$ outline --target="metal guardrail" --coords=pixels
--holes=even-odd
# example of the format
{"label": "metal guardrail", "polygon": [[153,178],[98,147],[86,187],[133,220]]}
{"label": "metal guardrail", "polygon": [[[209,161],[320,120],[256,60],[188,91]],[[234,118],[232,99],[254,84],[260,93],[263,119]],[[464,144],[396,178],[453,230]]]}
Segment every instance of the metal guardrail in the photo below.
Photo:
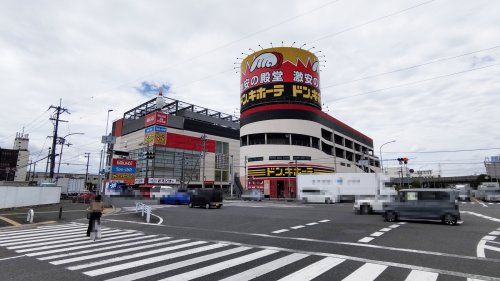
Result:
{"label": "metal guardrail", "polygon": [[136,202],[136,212],[137,214],[140,210],[141,212],[141,217],[144,217],[144,214],[146,214],[146,222],[149,223],[150,221],[151,213],[152,209],[151,206],[149,206],[140,202]]}

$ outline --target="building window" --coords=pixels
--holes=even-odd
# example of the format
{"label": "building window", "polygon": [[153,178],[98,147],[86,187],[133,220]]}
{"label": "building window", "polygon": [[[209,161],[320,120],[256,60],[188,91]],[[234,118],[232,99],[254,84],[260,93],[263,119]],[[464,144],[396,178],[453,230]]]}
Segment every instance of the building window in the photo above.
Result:
{"label": "building window", "polygon": [[327,144],[323,142],[322,143],[322,151],[327,154],[329,155],[333,155],[333,146]]}
{"label": "building window", "polygon": [[292,144],[293,145],[303,146],[310,147],[311,145],[310,141],[310,137],[306,135],[296,134],[291,134]]}
{"label": "building window", "polygon": [[290,156],[269,156],[269,160],[290,160]]}
{"label": "building window", "polygon": [[311,157],[309,156],[293,156],[293,160],[304,160],[311,161]]}
{"label": "building window", "polygon": [[267,144],[278,144],[278,145],[282,144],[286,145],[290,144],[290,134],[280,133],[268,133],[267,136]]}
{"label": "building window", "polygon": [[342,162],[339,164],[342,166],[346,166],[346,164]]}
{"label": "building window", "polygon": [[322,128],[321,131],[322,138],[329,141],[333,141],[333,133],[329,131]]}
{"label": "building window", "polygon": [[265,144],[265,134],[251,134],[247,137],[249,137],[249,145],[264,144]]}
{"label": "building window", "polygon": [[250,157],[246,160],[249,162],[263,161],[264,160],[263,157]]}
{"label": "building window", "polygon": [[248,145],[247,140],[247,136],[242,136],[240,140],[240,144],[241,146],[245,146]]}
{"label": "building window", "polygon": [[319,138],[313,137],[311,137],[311,147],[318,149],[320,148],[319,145]]}

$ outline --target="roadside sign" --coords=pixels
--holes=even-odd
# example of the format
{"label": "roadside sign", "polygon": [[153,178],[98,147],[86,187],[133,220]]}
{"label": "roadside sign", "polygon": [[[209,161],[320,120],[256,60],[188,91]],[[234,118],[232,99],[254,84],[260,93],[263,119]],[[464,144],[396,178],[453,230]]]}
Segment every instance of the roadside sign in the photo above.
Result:
{"label": "roadside sign", "polygon": [[106,144],[115,144],[116,142],[116,137],[114,136],[108,135],[110,136],[102,136],[101,143]]}

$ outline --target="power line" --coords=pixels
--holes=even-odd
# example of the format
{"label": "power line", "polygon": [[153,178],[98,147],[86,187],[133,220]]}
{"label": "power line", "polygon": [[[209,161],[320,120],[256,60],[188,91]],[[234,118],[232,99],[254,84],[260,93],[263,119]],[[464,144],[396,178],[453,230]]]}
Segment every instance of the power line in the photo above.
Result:
{"label": "power line", "polygon": [[427,151],[417,151],[413,152],[407,151],[401,151],[385,152],[381,152],[385,154],[389,153],[393,153],[395,154],[399,153],[418,154],[440,153],[449,153],[464,152],[483,151],[496,150],[500,150],[500,147],[496,148],[495,147],[491,148],[484,148],[468,149],[448,150]]}
{"label": "power line", "polygon": [[330,102],[343,100],[355,97],[373,94],[384,91],[392,89],[414,85],[423,83],[439,79],[457,75],[478,70],[499,66],[500,64],[493,64],[485,66],[474,68],[462,71],[452,73],[434,77],[416,81],[412,82],[404,83],[384,88],[374,90],[370,91],[343,97],[331,100],[332,101]]}
{"label": "power line", "polygon": [[333,33],[320,37],[309,42],[307,43],[313,43],[342,34],[348,31],[350,31],[370,24],[390,17],[400,14],[405,12],[419,7],[430,3],[435,1],[436,0],[432,0],[430,1],[422,2],[418,4],[389,14],[370,20],[357,25],[352,26],[334,33]]}
{"label": "power line", "polygon": [[412,69],[427,65],[454,59],[485,51],[496,49],[500,47],[500,44],[492,47],[475,51],[470,52],[454,56],[435,59],[436,60],[432,60],[419,64],[410,66],[389,71],[370,75],[365,76],[351,80],[346,81],[333,84],[322,87],[324,89],[352,83],[368,79],[398,72]]}

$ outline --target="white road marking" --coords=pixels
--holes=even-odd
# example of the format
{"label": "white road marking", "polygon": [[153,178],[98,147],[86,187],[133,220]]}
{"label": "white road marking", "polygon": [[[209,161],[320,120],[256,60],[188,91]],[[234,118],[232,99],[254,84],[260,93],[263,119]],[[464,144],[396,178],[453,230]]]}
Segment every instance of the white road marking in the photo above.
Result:
{"label": "white road marking", "polygon": [[18,230],[6,231],[0,231],[0,233],[3,236],[19,234],[30,233],[41,231],[45,231],[53,229],[67,229],[79,227],[83,227],[84,225],[69,224],[65,224],[63,225],[55,225],[39,226],[35,228]]}
{"label": "white road marking", "polygon": [[400,226],[399,224],[392,224],[394,225],[390,225],[389,228],[396,228]]}
{"label": "white road marking", "polygon": [[371,237],[365,237],[357,241],[363,243],[367,243],[373,240],[375,238]]}
{"label": "white road marking", "polygon": [[56,231],[61,231],[74,230],[85,229],[85,227],[81,226],[73,226],[71,227],[58,228],[44,229],[36,229],[28,231],[23,231],[19,233],[16,232],[14,233],[9,232],[9,233],[0,232],[2,239],[18,237],[31,237],[28,235],[37,235],[50,234],[55,232]]}
{"label": "white road marking", "polygon": [[405,280],[406,281],[433,281],[437,280],[438,276],[438,274],[433,272],[428,272],[417,270],[412,270]]}
{"label": "white road marking", "polygon": [[84,272],[85,275],[92,276],[96,276],[104,274],[123,270],[158,262],[194,254],[198,254],[201,252],[216,249],[221,247],[225,247],[229,244],[218,243],[205,246],[191,249],[183,251],[166,254],[149,258],[116,265]]}
{"label": "white road marking", "polygon": [[298,229],[306,227],[303,225],[298,225],[298,226],[291,227],[291,229]]}
{"label": "white road marking", "polygon": [[393,228],[383,228],[378,231],[386,232],[391,230]]}
{"label": "white road marking", "polygon": [[279,230],[278,230],[271,232],[277,234],[289,231],[288,229],[281,229]]}
{"label": "white road marking", "polygon": [[65,259],[58,260],[50,262],[52,264],[57,265],[70,263],[80,261],[98,258],[117,254],[126,253],[134,251],[163,246],[182,242],[184,242],[188,239],[178,239],[180,240],[175,240],[164,242],[155,243],[146,245],[112,251],[99,253],[95,254],[82,256],[73,258]]}
{"label": "white road marking", "polygon": [[13,259],[19,258],[22,257],[26,256],[24,255],[17,255],[19,256],[15,256],[4,258],[0,258],[0,261],[8,260]]}
{"label": "white road marking", "polygon": [[[78,238],[89,239],[85,237],[86,232],[80,230],[77,232],[67,233],[64,235],[58,235],[53,237],[51,236],[41,238],[39,237],[32,237],[28,239],[25,239],[9,241],[6,243],[0,243],[0,246],[12,246],[30,243],[29,246],[34,246],[52,244],[65,241],[66,240],[71,241],[75,240],[67,240],[70,239]],[[102,231],[102,233],[113,233],[121,231],[119,230],[111,230],[107,229]],[[44,243],[37,243],[42,242]]]}
{"label": "white road marking", "polygon": [[[33,247],[44,246],[63,243],[68,242],[84,241],[88,242],[89,241],[89,237],[87,237],[82,231],[82,233],[65,237],[63,237],[68,239],[49,241],[45,241],[37,243],[31,244],[25,244],[29,242],[26,241],[21,243],[24,245],[17,245],[21,242],[13,243],[12,242],[13,246],[8,246],[7,249],[11,249],[15,250],[28,248]],[[116,235],[122,233],[122,231],[120,230],[114,230],[110,231],[103,231],[102,234],[107,236]]]}
{"label": "white road marking", "polygon": [[327,219],[323,219],[325,220],[317,221],[321,223],[329,222],[331,220]]}
{"label": "white road marking", "polygon": [[147,239],[157,237],[157,235],[150,235],[148,236],[143,236],[142,238],[143,240],[135,242],[127,243],[105,247],[101,247],[94,249],[84,250],[75,252],[71,252],[62,254],[55,255],[38,258],[38,260],[47,260],[63,258],[78,255],[90,253],[100,251],[108,250],[112,249],[121,248],[143,244],[156,242],[171,239],[171,237],[163,237],[152,239]]}
{"label": "white road marking", "polygon": [[484,240],[491,241],[496,239],[496,237],[494,236],[486,235],[488,236],[485,236],[481,239]]}
{"label": "white road marking", "polygon": [[[109,245],[136,240],[142,240],[147,237],[140,233],[136,232],[134,233],[126,234],[118,237],[114,237],[110,239],[102,239],[95,243],[78,246],[71,247],[67,248],[62,248],[45,251],[25,254],[28,256],[37,256],[50,254],[62,252],[75,250],[92,248],[96,247],[100,247],[104,245]],[[110,240],[112,241],[105,241]],[[103,241],[105,242],[100,242]]]}
{"label": "white road marking", "polygon": [[157,267],[142,271],[106,280],[107,281],[131,281],[170,271],[203,262],[218,258],[237,253],[251,249],[252,248],[243,246],[231,249],[202,256],[170,264],[163,266]]}
{"label": "white road marking", "polygon": [[66,231],[54,233],[47,233],[35,235],[19,236],[18,236],[11,238],[4,238],[0,239],[0,245],[7,242],[28,241],[34,239],[40,239],[57,237],[64,236],[69,234],[78,233],[83,233],[86,231],[83,229],[77,229],[70,231]]}
{"label": "white road marking", "polygon": [[[42,250],[47,250],[56,248],[60,248],[68,246],[80,245],[85,244],[84,248],[90,246],[89,243],[88,237],[87,240],[69,243],[66,243],[60,244],[27,249],[15,250],[18,252],[34,252]],[[105,238],[100,239],[99,242],[102,241],[116,240],[118,238],[113,236],[117,236],[126,237],[134,236],[138,236],[143,235],[142,233],[121,231],[123,232],[113,233],[105,236]],[[95,244],[91,244],[93,245],[97,244],[96,242]]]}
{"label": "white road marking", "polygon": [[499,247],[489,246],[491,245],[487,245],[483,248],[491,250],[498,252],[500,252],[500,248]]}
{"label": "white road marking", "polygon": [[397,224],[402,225],[407,224],[407,222],[400,222]]}
{"label": "white road marking", "polygon": [[200,268],[184,273],[173,276],[159,280],[162,281],[172,281],[177,280],[181,281],[186,280],[191,280],[197,278],[220,271],[229,268],[248,262],[270,255],[278,252],[279,251],[266,249],[253,253],[236,258],[228,260],[208,266]]}
{"label": "white road marking", "polygon": [[344,261],[344,259],[342,259],[331,257],[326,257],[317,262],[314,263],[291,274],[280,279],[279,281],[302,281],[311,280],[331,269]]}
{"label": "white road marking", "polygon": [[460,211],[460,213],[468,214],[473,215],[480,217],[496,222],[500,222],[500,219],[496,218],[495,218],[478,213],[474,212],[466,211]]}
{"label": "white road marking", "polygon": [[383,232],[377,231],[379,232],[375,232],[370,235],[370,236],[377,237],[381,236],[381,235],[385,233]]}
{"label": "white road marking", "polygon": [[497,236],[500,235],[500,231],[493,231],[489,233],[489,235],[493,235]]}
{"label": "white road marking", "polygon": [[388,266],[378,264],[366,263],[355,271],[345,278],[344,277],[343,281],[358,281],[360,280],[367,281],[376,279],[387,267]]}
{"label": "white road marking", "polygon": [[319,223],[315,222],[310,222],[312,223],[308,223],[305,225],[310,226],[316,225]]}
{"label": "white road marking", "polygon": [[[110,263],[123,261],[140,257],[161,253],[172,251],[193,246],[208,243],[205,241],[197,241],[184,244],[173,246],[158,249],[142,252],[120,256],[115,257],[108,259],[100,260],[88,263],[72,266],[71,266],[66,269],[73,270],[78,270],[91,267],[95,267]],[[183,239],[186,240],[188,239]]]}
{"label": "white road marking", "polygon": [[294,253],[289,255],[273,261],[269,262],[234,275],[221,280],[219,281],[229,281],[233,280],[244,281],[248,281],[255,278],[273,271],[292,263],[302,259],[309,255],[298,253]]}

